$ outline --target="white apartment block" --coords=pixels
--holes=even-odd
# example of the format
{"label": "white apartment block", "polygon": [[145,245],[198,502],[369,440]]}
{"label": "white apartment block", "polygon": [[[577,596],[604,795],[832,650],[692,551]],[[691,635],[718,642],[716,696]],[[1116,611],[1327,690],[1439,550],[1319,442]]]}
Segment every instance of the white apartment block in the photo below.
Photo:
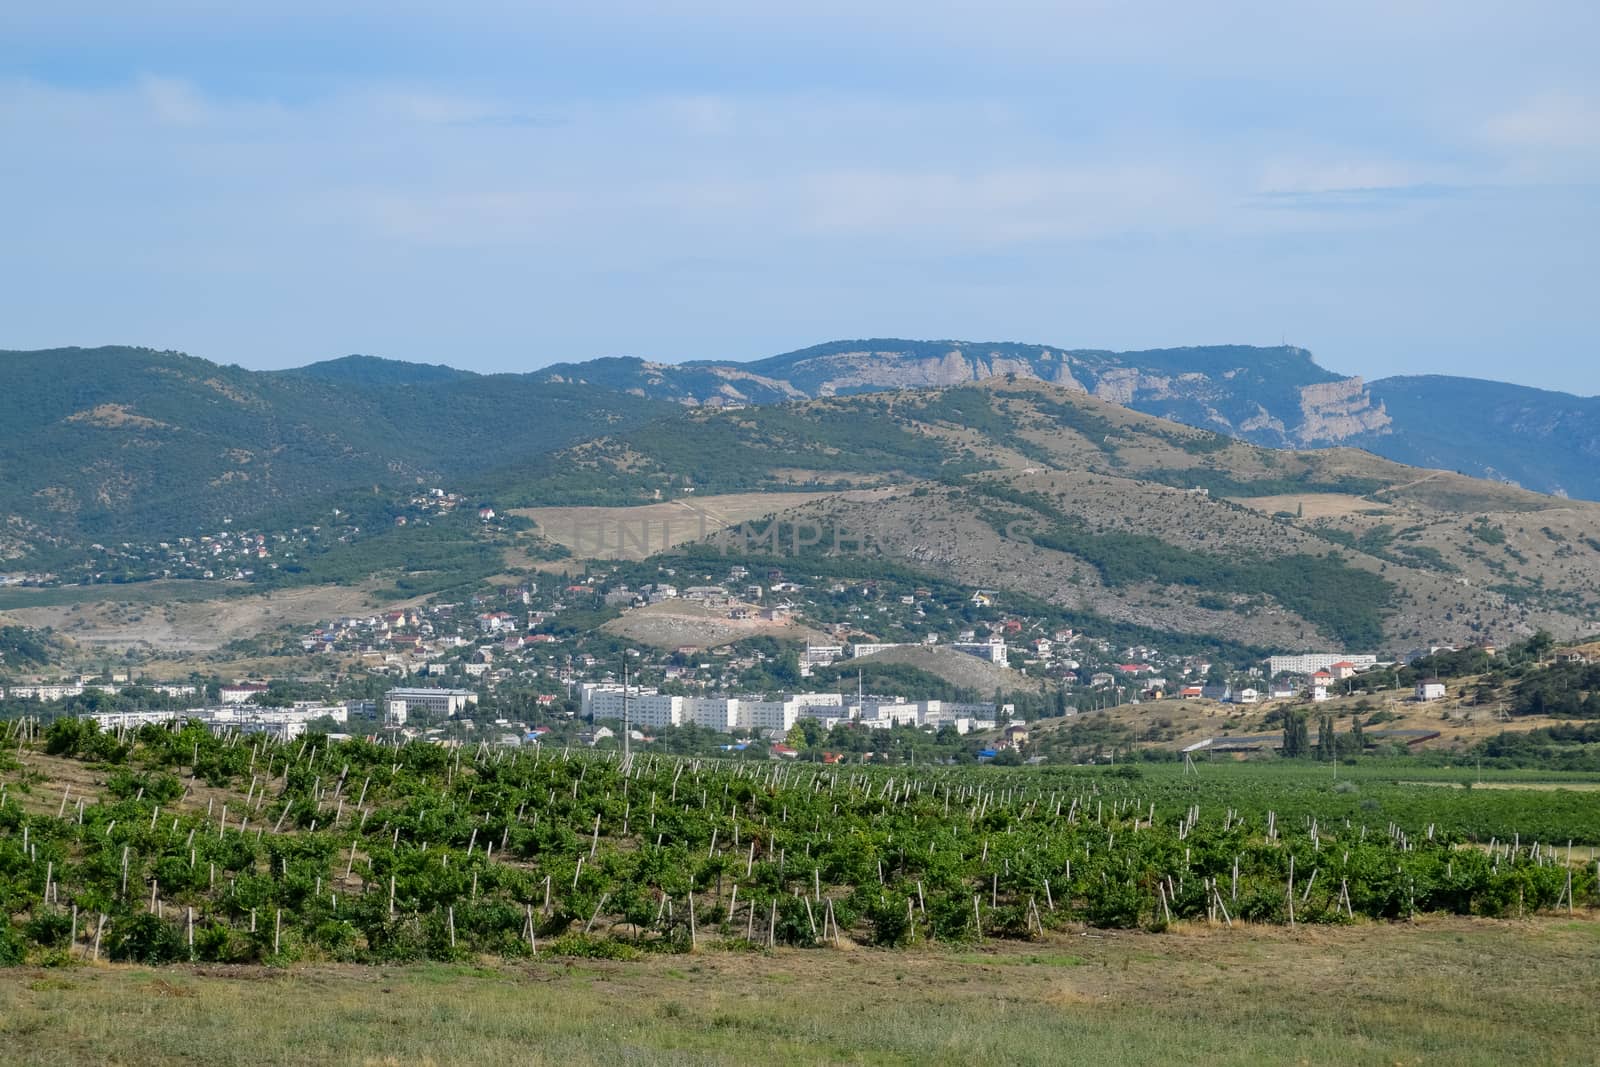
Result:
{"label": "white apartment block", "polygon": [[[786,732],[801,718],[814,718],[828,725],[843,721],[857,721],[869,727],[889,728],[895,725],[936,726],[951,724],[964,733],[994,719],[995,705],[872,698],[854,704],[838,693],[798,693],[771,700],[756,696],[668,696],[651,689],[629,687],[626,708],[630,726],[655,727],[694,724],[722,732],[740,729],[758,732]],[[580,690],[583,714],[597,721],[623,719],[623,688],[615,684],[587,683]]]}
{"label": "white apartment block", "polygon": [[145,725],[197,720],[216,732],[230,730],[242,733],[266,733],[284,740],[290,740],[303,734],[311,722],[325,717],[339,724],[348,722],[348,711],[343,704],[326,705],[314,702],[301,702],[290,708],[279,708],[232,705],[178,710],[107,712],[90,715],[102,729],[135,728]]}
{"label": "white apartment block", "polygon": [[[1009,665],[1008,648],[1002,639],[991,639],[984,641],[959,641],[951,643],[948,647],[1004,667]],[[903,648],[920,648],[928,646],[926,642],[921,644],[893,643],[856,643],[851,646],[851,657],[869,656],[881,652]]]}
{"label": "white apartment block", "polygon": [[958,651],[984,659],[990,662],[1003,667],[1009,666],[1007,647],[1003,640],[993,639],[983,642],[957,642],[949,646]]}
{"label": "white apartment block", "polygon": [[401,715],[398,722],[403,723],[405,714],[421,710],[439,716],[452,716],[478,703],[478,694],[470,690],[435,688],[400,688],[391,689],[385,694],[384,705],[389,711],[391,718],[397,709]]}
{"label": "white apartment block", "polygon": [[850,646],[851,656],[856,658],[873,655],[882,652],[902,648],[921,647],[903,643],[856,643]]}
{"label": "white apartment block", "polygon": [[81,695],[84,691],[84,686],[77,683],[70,684],[49,684],[8,686],[3,692],[5,697],[12,699],[34,699],[53,702]]}
{"label": "white apartment block", "polygon": [[741,700],[739,702],[739,724],[741,728],[757,731],[768,731],[787,732],[795,723],[800,716],[801,706],[791,701]]}
{"label": "white apartment block", "polygon": [[170,710],[154,711],[140,711],[110,712],[97,713],[87,716],[97,722],[101,730],[113,730],[121,728],[134,729],[144,725],[158,725],[172,722],[181,715],[189,714]]}
{"label": "white apartment block", "polygon": [[723,697],[684,697],[682,701],[682,721],[726,733],[739,726],[740,699]]}
{"label": "white apartment block", "polygon": [[1337,664],[1347,662],[1359,669],[1371,667],[1377,663],[1376,655],[1352,655],[1340,653],[1316,653],[1314,654],[1284,655],[1270,657],[1267,661],[1270,675],[1288,674],[1309,676],[1323,670],[1327,670]]}

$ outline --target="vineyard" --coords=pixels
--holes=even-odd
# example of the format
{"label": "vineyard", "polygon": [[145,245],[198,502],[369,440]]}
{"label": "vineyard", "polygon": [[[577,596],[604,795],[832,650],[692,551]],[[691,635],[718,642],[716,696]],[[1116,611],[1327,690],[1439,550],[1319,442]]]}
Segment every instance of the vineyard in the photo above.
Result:
{"label": "vineyard", "polygon": [[[1360,778],[1333,782],[1315,765],[1207,766],[1149,776],[1136,767],[1029,770],[929,767],[898,770],[531,751],[215,736],[197,725],[104,735],[82,720],[62,720],[45,732],[10,723],[0,777],[0,888],[9,920],[0,930],[0,964],[80,958],[160,962],[414,961],[555,955],[620,958],[715,945],[729,949],[1028,939],[1073,926],[1162,930],[1176,923],[1328,924],[1403,919],[1422,912],[1514,917],[1597,905],[1596,865],[1585,846],[1600,841],[1600,793],[1437,788]],[[64,786],[41,771],[46,765],[81,772]]]}

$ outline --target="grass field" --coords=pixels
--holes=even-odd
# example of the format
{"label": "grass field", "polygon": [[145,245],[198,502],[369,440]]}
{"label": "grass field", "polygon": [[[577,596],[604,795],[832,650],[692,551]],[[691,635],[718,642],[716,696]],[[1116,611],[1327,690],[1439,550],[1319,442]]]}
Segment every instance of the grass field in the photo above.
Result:
{"label": "grass field", "polygon": [[1594,1063],[1600,1032],[1600,921],[1427,919],[1416,923],[1335,928],[1181,928],[1166,934],[1059,934],[1048,942],[999,944],[978,950],[840,951],[652,956],[629,962],[576,960],[399,967],[199,968],[84,967],[0,971],[0,1024],[5,1062],[16,1064],[474,1064],[952,1064],[1007,1063],[1421,1064]]}
{"label": "grass field", "polygon": [[515,510],[514,514],[533,519],[542,535],[570,549],[576,557],[590,559],[639,559],[689,541],[699,540],[725,529],[819,499],[830,494],[810,492],[776,492],[713,495],[630,507],[546,507]]}
{"label": "grass field", "polygon": [[215,599],[245,588],[214,582],[186,581],[173,580],[82,586],[25,587],[17,586],[0,589],[0,611],[13,611],[88,603],[113,602],[137,604]]}
{"label": "grass field", "polygon": [[1362,497],[1343,494],[1327,494],[1310,493],[1299,495],[1290,495],[1230,498],[1234,503],[1270,514],[1281,512],[1296,514],[1307,520],[1326,518],[1343,518],[1368,512],[1388,510],[1388,506]]}

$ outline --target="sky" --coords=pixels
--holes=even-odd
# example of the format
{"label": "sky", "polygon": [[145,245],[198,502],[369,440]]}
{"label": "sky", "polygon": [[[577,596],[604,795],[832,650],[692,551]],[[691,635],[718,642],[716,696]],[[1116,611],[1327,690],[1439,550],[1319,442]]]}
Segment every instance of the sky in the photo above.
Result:
{"label": "sky", "polygon": [[714,3],[693,0],[274,2],[8,0],[0,23],[0,349],[134,343],[257,368],[287,367],[354,352],[496,372],[595,357],[753,359],[843,337],[955,338],[1120,349],[1216,343],[1301,344],[1329,368],[1350,374],[1455,373],[1594,395],[1600,383],[1600,3],[1566,2],[1054,0]]}

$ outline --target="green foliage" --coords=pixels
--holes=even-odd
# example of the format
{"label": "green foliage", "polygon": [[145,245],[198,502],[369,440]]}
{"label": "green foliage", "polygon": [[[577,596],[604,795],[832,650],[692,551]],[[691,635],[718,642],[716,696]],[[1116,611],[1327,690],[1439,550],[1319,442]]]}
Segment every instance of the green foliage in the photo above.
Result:
{"label": "green foliage", "polygon": [[1290,759],[1303,757],[1309,754],[1309,739],[1306,713],[1298,709],[1292,709],[1285,713],[1283,720],[1283,737],[1281,755],[1285,758]]}
{"label": "green foliage", "polygon": [[1468,532],[1481,541],[1487,544],[1494,545],[1504,544],[1506,539],[1504,531],[1501,527],[1492,524],[1485,518],[1481,518],[1468,526]]}
{"label": "green foliage", "polygon": [[[1362,782],[1352,793],[1290,761],[1256,766],[1221,764],[1022,770],[932,765],[886,771],[764,761],[716,761],[640,753],[625,772],[614,755],[446,750],[435,746],[221,739],[193,726],[140,730],[128,763],[82,816],[23,810],[12,793],[0,806],[0,896],[12,921],[0,926],[0,961],[82,954],[85,934],[104,915],[106,955],[129,962],[343,960],[366,962],[518,957],[533,952],[617,960],[724,938],[810,947],[830,944],[829,907],[844,938],[882,945],[1030,936],[1039,928],[1084,923],[1126,929],[1208,917],[1207,879],[1225,888],[1233,915],[1281,922],[1290,855],[1301,872],[1324,871],[1295,904],[1299,921],[1336,921],[1346,883],[1355,915],[1394,919],[1427,910],[1498,916],[1554,907],[1566,883],[1550,849],[1531,850],[1529,841],[1597,841],[1588,794],[1435,789],[1379,777],[1376,760],[1339,768]],[[171,798],[173,761],[190,761],[265,789],[249,830]],[[1573,869],[1575,900],[1597,899],[1592,868]],[[1408,764],[1403,776],[1450,781],[1460,772]],[[1507,841],[1522,834],[1517,852],[1463,849],[1462,842]],[[1546,744],[1591,744],[1600,739],[1584,732],[1543,737]],[[70,907],[89,917],[71,946]]]}
{"label": "green foliage", "polygon": [[181,932],[174,924],[164,921],[149,913],[131,915],[117,924],[110,945],[111,959],[146,964],[172,963],[188,956]]}
{"label": "green foliage", "polygon": [[1514,685],[1509,709],[1513,715],[1538,715],[1559,718],[1600,720],[1600,665],[1559,664],[1529,674]]}
{"label": "green foliage", "polygon": [[36,631],[24,627],[7,625],[0,627],[0,670],[48,663],[51,657],[49,645]]}
{"label": "green foliage", "polygon": [[52,755],[75,756],[93,760],[116,763],[125,759],[127,749],[112,734],[102,733],[94,720],[87,718],[59,718],[47,728],[45,739],[45,751]]}

